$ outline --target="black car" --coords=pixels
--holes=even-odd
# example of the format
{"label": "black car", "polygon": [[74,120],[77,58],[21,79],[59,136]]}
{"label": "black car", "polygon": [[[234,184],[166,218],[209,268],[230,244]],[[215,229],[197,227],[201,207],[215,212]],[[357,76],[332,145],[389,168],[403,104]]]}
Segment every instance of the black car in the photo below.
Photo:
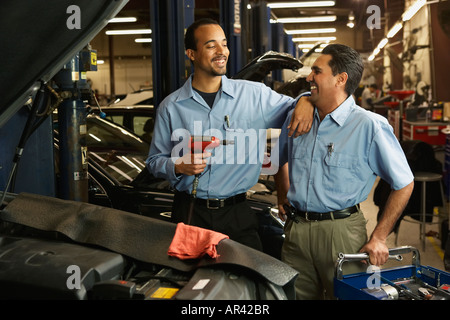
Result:
{"label": "black car", "polygon": [[99,115],[103,118],[110,120],[127,128],[135,133],[144,140],[150,143],[154,125],[155,111],[153,100],[153,93],[152,89],[144,89],[127,94],[123,99],[118,99],[111,104],[92,109],[93,112]]}
{"label": "black car", "polygon": [[152,105],[136,105],[132,106],[110,106],[102,107],[100,113],[100,109],[95,109],[94,113],[98,114],[103,118],[124,126],[142,138],[145,142],[151,143],[154,126],[155,117],[154,114],[155,110]]}

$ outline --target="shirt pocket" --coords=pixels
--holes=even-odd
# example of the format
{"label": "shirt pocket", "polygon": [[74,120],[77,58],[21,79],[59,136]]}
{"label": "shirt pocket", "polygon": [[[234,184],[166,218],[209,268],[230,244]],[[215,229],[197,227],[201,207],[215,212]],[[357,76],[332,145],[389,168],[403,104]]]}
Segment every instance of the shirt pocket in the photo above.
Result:
{"label": "shirt pocket", "polygon": [[357,181],[356,171],[358,162],[357,157],[351,154],[334,152],[331,155],[327,154],[324,161],[323,184],[325,190],[337,193],[352,193],[354,190],[354,185]]}

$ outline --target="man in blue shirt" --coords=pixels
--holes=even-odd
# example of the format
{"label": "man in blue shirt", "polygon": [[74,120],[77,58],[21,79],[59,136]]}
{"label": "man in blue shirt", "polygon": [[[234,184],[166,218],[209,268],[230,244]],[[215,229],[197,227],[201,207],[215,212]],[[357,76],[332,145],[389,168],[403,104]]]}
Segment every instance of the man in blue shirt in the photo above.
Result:
{"label": "man in blue shirt", "polygon": [[[258,221],[254,211],[246,202],[246,192],[257,183],[264,157],[266,142],[266,128],[280,128],[287,116],[288,111],[294,108],[299,100],[276,93],[264,84],[241,80],[232,80],[225,77],[227,60],[229,55],[226,38],[222,28],[214,20],[204,19],[196,22],[187,29],[185,37],[186,53],[194,67],[194,72],[182,87],[168,96],[158,107],[154,132],[147,162],[147,166],[154,176],[167,179],[176,190],[171,218],[175,222],[183,222],[224,233],[232,239],[257,249],[261,249],[261,243],[257,233]],[[192,153],[189,149],[189,142],[192,136],[211,137],[236,143],[219,146],[213,150],[209,149],[202,153]],[[297,134],[309,130],[312,119],[312,108],[308,102],[306,107],[295,108],[299,119],[310,119],[299,124],[298,120],[294,120],[290,134]],[[189,210],[191,204],[194,178],[199,176],[193,211]]]}
{"label": "man in blue shirt", "polygon": [[[287,131],[288,117],[280,135],[280,169],[276,176],[279,210],[282,215],[291,212],[285,226],[286,235],[282,252],[282,260],[300,272],[296,282],[296,294],[298,299],[310,299],[333,298],[333,281],[336,261],[340,252],[347,253],[365,252],[369,254],[371,265],[382,265],[387,261],[389,252],[386,243],[386,239],[407,203],[413,188],[413,175],[399,143],[386,119],[356,105],[352,95],[360,82],[363,70],[362,60],[356,51],[346,46],[335,44],[326,47],[314,63],[307,79],[311,87],[311,101],[315,107],[312,130],[296,139],[288,138]],[[368,241],[365,219],[358,204],[367,199],[377,176],[390,183],[392,190],[383,215]],[[363,264],[356,262],[346,273],[360,272]]]}

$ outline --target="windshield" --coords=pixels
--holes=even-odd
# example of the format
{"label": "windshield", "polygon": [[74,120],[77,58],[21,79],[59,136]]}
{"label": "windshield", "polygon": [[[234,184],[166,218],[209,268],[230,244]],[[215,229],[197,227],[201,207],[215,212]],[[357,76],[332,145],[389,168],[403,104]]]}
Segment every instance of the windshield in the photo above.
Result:
{"label": "windshield", "polygon": [[86,142],[89,149],[98,151],[101,150],[110,150],[135,153],[147,155],[149,148],[149,144],[140,139],[140,138],[124,128],[111,122],[102,119],[97,117],[88,117],[87,119],[88,133]]}
{"label": "windshield", "polygon": [[90,158],[94,161],[118,181],[124,184],[128,184],[135,179],[140,172],[145,169],[145,162],[149,149],[149,144],[120,126],[114,124],[108,121],[95,117],[88,117],[87,120],[88,133],[86,141]]}
{"label": "windshield", "polygon": [[129,184],[144,170],[146,170],[145,163],[146,156],[135,154],[119,154],[114,151],[104,152],[97,152],[89,151],[90,158],[103,168],[110,176],[114,178],[118,181],[123,184]]}

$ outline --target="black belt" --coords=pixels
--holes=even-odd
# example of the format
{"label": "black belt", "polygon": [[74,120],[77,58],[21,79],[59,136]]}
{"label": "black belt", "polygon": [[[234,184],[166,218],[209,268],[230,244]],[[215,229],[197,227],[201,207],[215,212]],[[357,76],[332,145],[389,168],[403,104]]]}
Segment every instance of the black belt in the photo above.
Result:
{"label": "black belt", "polygon": [[339,210],[322,213],[314,212],[307,212],[295,209],[296,208],[290,207],[291,211],[290,218],[297,222],[296,217],[301,217],[308,221],[318,221],[334,219],[341,219],[349,217],[352,213],[358,212],[359,204],[354,206]]}
{"label": "black belt", "polygon": [[218,209],[227,206],[236,204],[242,202],[246,200],[246,193],[242,193],[225,199],[220,199],[214,198],[206,199],[196,198],[195,200],[198,205],[206,206],[209,209]]}

